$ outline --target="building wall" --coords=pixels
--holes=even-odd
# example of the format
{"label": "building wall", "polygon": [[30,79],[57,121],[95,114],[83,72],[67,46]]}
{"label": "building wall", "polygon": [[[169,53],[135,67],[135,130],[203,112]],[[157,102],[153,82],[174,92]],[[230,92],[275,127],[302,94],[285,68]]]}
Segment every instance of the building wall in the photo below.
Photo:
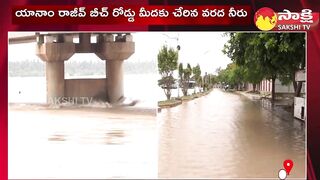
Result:
{"label": "building wall", "polygon": [[[275,84],[275,92],[278,93],[294,93],[294,88],[292,83],[291,83],[288,85],[282,85],[280,80],[276,79]],[[270,80],[263,80],[256,86],[256,90],[263,92],[270,92],[271,94],[272,88],[272,81]],[[247,90],[250,91],[254,90],[253,89],[253,86],[250,82],[247,86]],[[306,89],[305,87],[305,83],[304,82],[302,88],[301,93],[305,93]]]}
{"label": "building wall", "polygon": [[282,82],[277,79],[276,80],[275,83],[275,91],[278,93],[294,93],[294,88],[292,83],[291,83],[288,85],[283,85],[280,83]]}
{"label": "building wall", "polygon": [[260,91],[265,92],[271,92],[272,90],[272,81],[270,80],[263,80],[258,84],[258,88],[256,88]]}

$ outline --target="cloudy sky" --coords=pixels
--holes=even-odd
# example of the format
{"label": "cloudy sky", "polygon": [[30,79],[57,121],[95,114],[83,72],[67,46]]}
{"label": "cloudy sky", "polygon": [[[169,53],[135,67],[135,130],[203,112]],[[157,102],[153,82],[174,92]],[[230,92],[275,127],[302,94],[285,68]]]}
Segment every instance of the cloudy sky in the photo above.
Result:
{"label": "cloudy sky", "polygon": [[[231,61],[228,57],[222,53],[222,49],[228,37],[223,36],[223,32],[139,32],[137,33],[133,33],[133,37],[136,44],[135,53],[129,59],[129,61],[157,61],[157,55],[161,46],[165,44],[175,49],[178,44],[182,47],[179,53],[179,61],[185,64],[189,63],[193,66],[198,64],[201,66],[202,72],[214,73],[217,68],[220,67],[224,68]],[[30,59],[30,60],[39,58],[35,55],[35,43],[26,43],[28,44],[9,45],[8,52],[9,61],[16,61]],[[98,60],[100,59],[93,54],[75,54],[70,60]],[[9,34],[9,38],[14,35]]]}

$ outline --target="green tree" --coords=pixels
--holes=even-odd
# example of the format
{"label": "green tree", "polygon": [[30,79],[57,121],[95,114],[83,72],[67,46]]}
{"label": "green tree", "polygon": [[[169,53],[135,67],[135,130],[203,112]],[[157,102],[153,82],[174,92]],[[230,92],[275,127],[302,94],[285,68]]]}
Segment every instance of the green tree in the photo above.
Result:
{"label": "green tree", "polygon": [[203,91],[207,91],[209,87],[209,82],[210,78],[207,72],[205,72],[205,75],[203,77]]}
{"label": "green tree", "polygon": [[[183,73],[184,73],[183,70],[184,72],[183,65],[182,63],[179,63],[178,69],[178,73],[179,77],[178,80],[179,86],[178,91],[180,91],[180,87],[182,87],[182,85]],[[179,96],[179,93],[178,94]]]}
{"label": "green tree", "polygon": [[179,80],[182,89],[183,95],[186,96],[188,95],[189,84],[192,73],[192,69],[190,64],[188,63],[186,68],[183,68],[183,64],[181,62],[179,65],[179,70],[178,70],[180,81]]}
{"label": "green tree", "polygon": [[228,74],[227,76],[228,72],[227,69],[222,69],[220,68],[217,72],[218,74],[217,79],[219,83],[223,85],[227,84],[228,80]]}
{"label": "green tree", "polygon": [[238,91],[242,86],[243,81],[244,83],[244,72],[243,68],[239,66],[234,63],[231,63],[227,65],[226,69],[222,70],[219,70],[217,79],[223,84],[226,85],[226,84],[230,85],[231,88],[236,88]]}
{"label": "green tree", "polygon": [[217,76],[212,74],[210,77],[210,81],[213,88],[213,84],[214,86],[217,82]]}
{"label": "green tree", "polygon": [[294,74],[299,69],[304,68],[305,64],[304,58],[305,46],[305,38],[303,33],[229,33],[230,39],[225,45],[223,52],[229,56],[233,62],[243,68],[244,72],[244,79],[248,82],[255,84],[263,79],[272,79],[272,100],[275,100],[275,81],[277,78],[285,84],[292,82],[295,88],[296,95],[300,93],[301,85],[296,83],[294,80]]}
{"label": "green tree", "polygon": [[[282,61],[281,66],[282,68],[278,78],[284,84],[288,84],[292,82],[293,84],[294,89],[295,93],[295,96],[300,96],[302,86],[302,82],[296,82],[295,79],[295,74],[298,70],[305,69],[305,34],[303,33],[282,33],[279,40],[280,41],[278,45],[278,50],[281,54],[280,60],[281,59]],[[289,63],[285,62],[287,61],[291,62]]]}
{"label": "green tree", "polygon": [[256,92],[256,88],[257,84],[258,84],[262,81],[264,77],[263,70],[259,69],[261,68],[254,64],[250,64],[252,65],[248,65],[248,67],[243,67],[243,77],[245,82],[248,82],[252,84],[253,86],[253,91]]}
{"label": "green tree", "polygon": [[167,46],[163,46],[160,50],[158,54],[158,71],[160,74],[162,79],[158,80],[158,85],[163,89],[168,101],[171,97],[171,88],[172,90],[174,83],[175,85],[175,80],[173,76],[173,72],[177,69],[178,61],[178,52],[172,48],[168,48]]}
{"label": "green tree", "polygon": [[198,88],[201,84],[202,79],[201,76],[201,69],[199,64],[196,65],[198,66],[195,66],[192,70],[194,76],[193,76],[195,81],[195,85],[196,83],[195,87],[197,86]]}

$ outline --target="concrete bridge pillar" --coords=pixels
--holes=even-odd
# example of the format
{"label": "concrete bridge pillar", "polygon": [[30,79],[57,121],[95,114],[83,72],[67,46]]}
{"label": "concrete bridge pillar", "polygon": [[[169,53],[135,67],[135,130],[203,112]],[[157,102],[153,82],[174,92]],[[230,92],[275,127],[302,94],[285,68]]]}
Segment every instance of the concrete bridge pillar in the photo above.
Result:
{"label": "concrete bridge pillar", "polygon": [[64,61],[54,61],[50,62],[46,62],[46,71],[47,91],[47,103],[53,104],[58,101],[59,103],[61,98],[59,97],[64,97],[65,84],[64,77]]}
{"label": "concrete bridge pillar", "polygon": [[[102,84],[101,87],[106,87],[104,93],[110,103],[117,103],[124,97],[123,82],[123,61],[129,58],[135,52],[135,44],[132,40],[132,36],[129,34],[120,33],[115,36],[109,33],[98,33],[97,38],[97,43],[91,43],[91,37],[92,33],[79,33],[79,43],[73,43],[73,38],[74,34],[40,34],[37,39],[36,54],[42,60],[46,62],[47,93],[47,103],[60,103],[66,95],[73,97],[74,96],[78,96],[80,91],[81,90],[70,88],[70,83],[76,83],[71,81],[65,81],[64,76],[64,61],[68,60],[74,53],[94,53],[101,59],[106,61],[106,83]],[[82,95],[86,96],[91,93],[80,93]],[[82,85],[78,83],[78,87],[86,87]],[[83,92],[85,88],[81,88]]]}
{"label": "concrete bridge pillar", "polygon": [[46,62],[46,69],[47,91],[47,103],[52,104],[60,102],[62,97],[64,97],[65,93],[64,69],[64,61],[69,59],[73,55],[75,51],[75,46],[73,42],[73,38],[72,35],[59,34],[55,35],[40,35],[37,42],[36,53],[38,57],[42,60]]}
{"label": "concrete bridge pillar", "polygon": [[123,61],[121,60],[114,60],[112,61],[106,61],[107,82],[107,96],[109,100],[110,103],[115,103],[119,101],[123,98],[124,94],[123,87]]}
{"label": "concrete bridge pillar", "polygon": [[127,59],[134,53],[135,49],[135,44],[132,40],[132,36],[129,34],[119,34],[115,37],[111,34],[102,34],[97,37],[97,44],[96,55],[101,59],[106,61],[106,65],[107,87],[107,96],[110,103],[116,103],[120,101],[124,96],[123,87],[123,61]]}

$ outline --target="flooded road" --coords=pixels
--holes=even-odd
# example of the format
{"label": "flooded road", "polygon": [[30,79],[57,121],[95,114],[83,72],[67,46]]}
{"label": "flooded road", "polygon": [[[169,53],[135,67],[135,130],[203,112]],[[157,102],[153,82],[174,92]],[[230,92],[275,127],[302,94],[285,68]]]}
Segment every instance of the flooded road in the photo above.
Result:
{"label": "flooded road", "polygon": [[8,166],[10,179],[45,179],[54,178],[63,179],[70,178],[74,179],[111,178],[156,178],[158,170],[157,137],[157,126],[155,113],[135,110],[113,110],[105,108],[47,109],[31,107],[27,108],[22,108],[15,109],[9,108],[8,130],[9,142],[9,161]]}
{"label": "flooded road", "polygon": [[297,120],[283,120],[273,114],[256,103],[241,95],[229,93],[215,89],[208,95],[182,104],[182,105],[169,109],[164,109],[158,114],[159,132],[159,170],[158,175],[162,178],[238,178],[248,178],[252,177],[269,178],[277,178],[279,170],[283,168],[283,161],[286,159],[292,159],[294,163],[293,169],[291,170],[289,178],[296,177],[301,178],[305,178],[305,130],[303,125]]}

